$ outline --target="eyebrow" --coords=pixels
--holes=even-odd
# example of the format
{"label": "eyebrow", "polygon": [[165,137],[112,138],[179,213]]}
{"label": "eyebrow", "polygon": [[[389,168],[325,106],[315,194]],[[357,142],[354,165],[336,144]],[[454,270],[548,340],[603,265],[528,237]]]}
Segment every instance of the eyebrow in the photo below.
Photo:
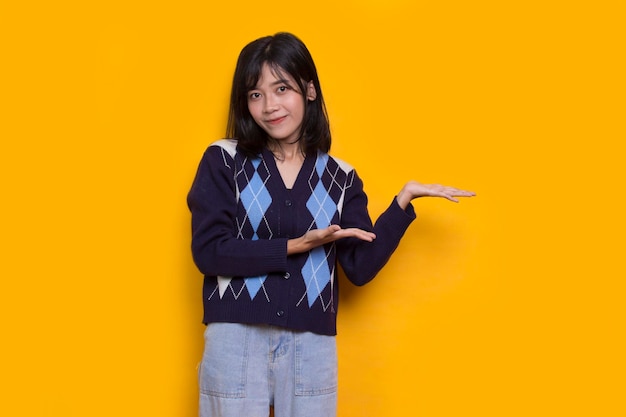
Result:
{"label": "eyebrow", "polygon": [[[293,88],[289,80],[285,79],[279,79],[270,84],[270,86],[275,86],[281,84],[286,84],[291,87]],[[259,87],[255,85],[251,90],[253,90],[258,88]]]}

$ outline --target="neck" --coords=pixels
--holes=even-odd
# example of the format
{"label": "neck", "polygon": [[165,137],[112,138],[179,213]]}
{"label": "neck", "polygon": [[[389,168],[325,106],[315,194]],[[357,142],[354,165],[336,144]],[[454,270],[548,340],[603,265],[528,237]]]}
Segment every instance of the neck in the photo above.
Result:
{"label": "neck", "polygon": [[268,144],[269,150],[273,153],[275,158],[279,161],[283,162],[288,161],[294,161],[303,160],[305,155],[303,150],[300,145],[300,141],[293,143],[282,143],[277,141],[271,140]]}

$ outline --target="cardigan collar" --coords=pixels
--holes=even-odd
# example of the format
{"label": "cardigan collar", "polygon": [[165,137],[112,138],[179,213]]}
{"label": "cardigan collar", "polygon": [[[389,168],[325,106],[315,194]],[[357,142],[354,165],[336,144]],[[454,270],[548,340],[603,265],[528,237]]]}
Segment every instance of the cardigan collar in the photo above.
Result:
{"label": "cardigan collar", "polygon": [[278,182],[283,190],[287,191],[299,189],[307,184],[309,175],[314,168],[318,156],[314,154],[307,154],[303,163],[298,173],[292,188],[287,188],[278,169],[274,155],[268,148],[263,148],[261,155],[260,155],[265,162],[271,174],[280,179]]}

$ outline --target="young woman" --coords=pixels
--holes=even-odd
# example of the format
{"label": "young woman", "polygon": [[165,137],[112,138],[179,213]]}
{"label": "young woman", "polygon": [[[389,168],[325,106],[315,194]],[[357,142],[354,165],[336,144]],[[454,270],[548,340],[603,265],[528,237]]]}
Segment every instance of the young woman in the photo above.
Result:
{"label": "young woman", "polygon": [[187,199],[192,215],[192,251],[196,265],[205,276],[203,291],[205,334],[205,349],[200,369],[200,416],[241,417],[267,416],[272,406],[277,417],[336,416],[337,362],[335,339],[338,295],[337,264],[341,265],[348,279],[356,285],[362,285],[373,279],[395,250],[408,226],[416,217],[410,200],[425,196],[443,197],[455,202],[474,193],[447,186],[421,184],[411,180],[403,187],[373,225],[367,209],[367,199],[361,179],[349,164],[329,155],[331,136],[323,96],[314,62],[305,45],[292,34],[280,33],[252,41],[240,52],[233,80],[227,136],[231,138],[218,141],[208,146]]}

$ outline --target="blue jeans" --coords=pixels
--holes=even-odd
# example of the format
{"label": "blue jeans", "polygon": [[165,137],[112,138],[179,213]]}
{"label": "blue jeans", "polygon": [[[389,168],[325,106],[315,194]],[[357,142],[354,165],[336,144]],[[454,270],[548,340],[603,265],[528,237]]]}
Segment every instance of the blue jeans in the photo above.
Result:
{"label": "blue jeans", "polygon": [[337,355],[335,337],[295,331],[269,326],[226,323],[210,323],[205,332],[205,347],[199,373],[200,403],[200,417],[268,417],[270,405],[274,407],[275,417],[335,417],[337,398]]}

